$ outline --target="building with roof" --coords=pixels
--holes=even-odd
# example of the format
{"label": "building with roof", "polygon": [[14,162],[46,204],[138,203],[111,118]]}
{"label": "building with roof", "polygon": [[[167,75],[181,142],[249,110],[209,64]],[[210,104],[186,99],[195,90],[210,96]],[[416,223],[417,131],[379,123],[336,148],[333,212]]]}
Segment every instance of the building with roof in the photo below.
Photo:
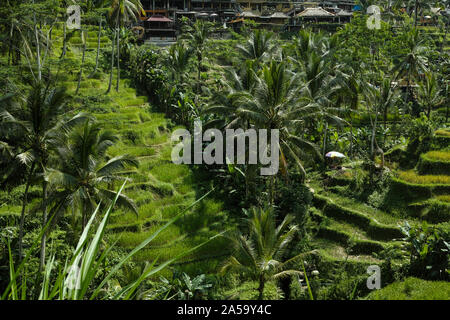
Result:
{"label": "building with roof", "polygon": [[[223,23],[240,24],[246,20],[253,20],[263,27],[271,28],[273,27],[295,25],[306,23],[314,23],[327,22],[342,23],[350,21],[355,1],[351,0],[231,0],[141,0],[146,16],[141,18],[142,24],[147,31],[145,35],[156,34],[150,29],[165,29],[170,30],[178,28],[180,19],[185,17],[191,20],[201,19]],[[172,20],[172,28],[163,28],[156,23],[163,23],[160,21],[146,21],[151,17],[158,17],[162,16]]]}

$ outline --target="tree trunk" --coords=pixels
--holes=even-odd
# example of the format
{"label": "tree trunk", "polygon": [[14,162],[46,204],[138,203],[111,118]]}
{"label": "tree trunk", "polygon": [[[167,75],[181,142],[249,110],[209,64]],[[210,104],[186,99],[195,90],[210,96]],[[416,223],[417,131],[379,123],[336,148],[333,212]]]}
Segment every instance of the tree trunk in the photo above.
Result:
{"label": "tree trunk", "polygon": [[117,76],[116,91],[119,92],[120,74],[120,27],[118,27],[117,34]]}
{"label": "tree trunk", "polygon": [[[42,185],[43,195],[43,211],[42,228],[46,228],[48,218],[47,213],[47,182],[44,181]],[[46,242],[47,231],[46,229],[43,233],[41,241],[40,258],[40,271],[44,270],[45,262]]]}
{"label": "tree trunk", "polygon": [[417,27],[418,11],[418,0],[416,0],[415,3],[415,23],[414,21],[415,25],[414,23],[415,28]]}
{"label": "tree trunk", "polygon": [[114,35],[112,40],[111,53],[111,63],[110,76],[108,88],[106,94],[108,94],[111,90],[113,77],[114,59],[115,41],[116,37],[116,33],[114,31]]}
{"label": "tree trunk", "polygon": [[201,71],[202,57],[199,53],[197,57],[198,61],[198,65],[197,82],[197,94],[200,94],[201,88],[200,80],[201,76]]}
{"label": "tree trunk", "polygon": [[35,32],[36,48],[36,57],[38,73],[38,79],[39,81],[42,80],[41,62],[40,51],[40,46],[38,32],[37,25],[35,21],[34,32]]}
{"label": "tree trunk", "polygon": [[446,106],[446,124],[448,122],[449,114],[449,103],[447,103]]}
{"label": "tree trunk", "polygon": [[323,141],[323,158],[325,158],[327,145],[327,138],[328,124],[329,123],[325,122],[325,129]]}
{"label": "tree trunk", "polygon": [[22,203],[22,207],[20,220],[19,233],[19,240],[18,238],[19,244],[19,261],[22,259],[23,243],[24,226],[25,216],[25,212],[27,204],[28,196],[28,192],[31,181],[33,174],[35,165],[34,161],[29,172],[26,185],[23,199]]}
{"label": "tree trunk", "polygon": [[371,157],[374,162],[375,159],[375,141],[376,131],[378,115],[378,112],[376,112],[372,130],[371,141]]}
{"label": "tree trunk", "polygon": [[353,119],[351,113],[350,116],[350,148],[349,155],[352,156],[353,152]]}
{"label": "tree trunk", "polygon": [[85,38],[84,33],[84,31],[82,31],[81,35],[83,39],[84,44],[83,45],[82,60],[79,73],[78,79],[77,88],[75,92],[75,95],[77,95],[79,91],[81,83],[82,78],[82,74],[85,61],[86,46],[87,40],[87,35]]}
{"label": "tree trunk", "polygon": [[448,31],[448,23],[446,23],[444,27],[445,27],[445,32],[443,40],[441,46],[441,52],[442,54],[446,43],[446,42]]}
{"label": "tree trunk", "polygon": [[87,206],[85,202],[83,202],[82,215],[82,227],[81,231],[83,231],[87,223]]}
{"label": "tree trunk", "polygon": [[66,55],[67,47],[67,38],[66,23],[64,23],[63,26],[63,44],[62,53],[60,58],[62,58]]}
{"label": "tree trunk", "polygon": [[11,65],[12,58],[13,52],[13,35],[14,31],[13,24],[12,22],[11,25],[9,37],[8,57],[8,66]]}
{"label": "tree trunk", "polygon": [[95,74],[97,72],[99,61],[99,55],[101,40],[102,23],[102,19],[100,19],[99,25],[98,38],[97,49],[96,58],[96,62],[95,67],[93,71],[89,76],[89,78],[92,78]]}
{"label": "tree trunk", "polygon": [[258,289],[259,295],[258,300],[263,300],[264,288],[265,284],[263,275],[261,275],[259,279],[259,285]]}

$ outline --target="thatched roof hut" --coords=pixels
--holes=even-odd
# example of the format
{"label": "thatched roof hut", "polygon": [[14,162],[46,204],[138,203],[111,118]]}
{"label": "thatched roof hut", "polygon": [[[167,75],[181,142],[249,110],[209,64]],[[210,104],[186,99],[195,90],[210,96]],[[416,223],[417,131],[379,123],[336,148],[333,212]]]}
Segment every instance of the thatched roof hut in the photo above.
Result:
{"label": "thatched roof hut", "polygon": [[302,12],[296,15],[297,17],[308,18],[333,18],[336,16],[320,7],[315,7],[313,8],[307,8]]}

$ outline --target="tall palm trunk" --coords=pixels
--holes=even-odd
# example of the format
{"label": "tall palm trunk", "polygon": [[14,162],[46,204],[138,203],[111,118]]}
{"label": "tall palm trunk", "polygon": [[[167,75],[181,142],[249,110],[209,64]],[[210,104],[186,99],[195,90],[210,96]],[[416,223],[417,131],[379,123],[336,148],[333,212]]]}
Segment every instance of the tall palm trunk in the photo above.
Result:
{"label": "tall palm trunk", "polygon": [[23,238],[24,230],[25,212],[27,204],[28,198],[28,194],[29,188],[34,171],[35,166],[35,162],[33,162],[28,174],[25,190],[22,203],[22,207],[20,220],[19,231],[19,260],[21,260],[23,249]]}
{"label": "tall palm trunk", "polygon": [[[42,229],[43,227],[44,229],[47,224],[48,219],[47,212],[47,188],[48,184],[45,180],[42,184],[43,197],[42,202],[43,200],[43,210],[42,225]],[[40,256],[40,270],[41,272],[44,268],[45,264],[46,241],[47,235],[47,231],[44,231],[42,237],[41,241]]]}
{"label": "tall palm trunk", "polygon": [[418,0],[416,0],[415,3],[415,15],[414,26],[417,27],[418,11]]}
{"label": "tall palm trunk", "polygon": [[201,69],[202,59],[202,55],[203,54],[199,53],[197,55],[198,64],[197,77],[197,93],[200,94],[201,88],[200,77],[201,79]]}
{"label": "tall palm trunk", "polygon": [[67,47],[67,36],[66,25],[64,22],[63,27],[63,46],[61,56],[60,58],[62,58],[66,55]]}
{"label": "tall palm trunk", "polygon": [[[34,11],[33,17],[34,29],[34,33],[36,44],[36,55],[38,74],[38,78],[39,82],[42,78],[41,63],[41,61],[40,44],[39,39],[37,23],[36,17],[36,13]],[[33,0],[32,3],[34,6],[35,2],[35,1]]]}
{"label": "tall palm trunk", "polygon": [[448,33],[448,24],[450,23],[445,23],[444,28],[445,28],[445,32],[442,43],[441,42],[441,46],[440,50],[442,54],[445,46]]}
{"label": "tall palm trunk", "polygon": [[13,40],[14,26],[12,22],[11,24],[9,36],[8,57],[8,66],[11,65],[13,50]]}
{"label": "tall palm trunk", "polygon": [[259,280],[259,284],[258,291],[259,293],[258,300],[263,300],[264,288],[265,287],[264,276],[262,275],[260,275]]}
{"label": "tall palm trunk", "polygon": [[95,74],[97,71],[99,63],[99,54],[101,42],[102,21],[102,20],[100,17],[99,26],[98,35],[97,48],[96,59],[96,63],[94,69],[90,75],[89,74],[89,78],[92,78]]}
{"label": "tall palm trunk", "polygon": [[37,64],[38,78],[39,81],[42,80],[41,60],[40,47],[39,38],[38,33],[37,24],[35,23],[34,29],[36,44],[36,60]]}
{"label": "tall palm trunk", "polygon": [[371,156],[372,160],[375,160],[375,142],[376,132],[378,116],[378,110],[376,110],[375,114],[375,118],[373,123],[371,139]]}
{"label": "tall palm trunk", "polygon": [[107,94],[111,91],[113,76],[114,61],[114,57],[115,51],[114,53],[115,47],[116,31],[114,31],[114,35],[112,40],[111,51],[111,65],[109,82],[108,89],[107,88],[106,94]]}
{"label": "tall palm trunk", "polygon": [[117,25],[117,76],[116,91],[119,92],[120,74],[120,27],[119,20],[119,16],[118,14]]}
{"label": "tall palm trunk", "polygon": [[83,45],[82,60],[81,64],[78,78],[77,87],[75,94],[76,96],[78,93],[80,88],[82,77],[83,69],[85,61],[85,57],[87,40],[84,34],[84,30],[83,32],[82,30],[81,35],[83,39]]}
{"label": "tall palm trunk", "polygon": [[323,141],[323,158],[325,158],[326,151],[327,147],[327,143],[328,127],[328,122],[325,122],[325,129]]}
{"label": "tall palm trunk", "polygon": [[350,115],[350,146],[349,155],[352,156],[353,152],[353,118],[351,114]]}

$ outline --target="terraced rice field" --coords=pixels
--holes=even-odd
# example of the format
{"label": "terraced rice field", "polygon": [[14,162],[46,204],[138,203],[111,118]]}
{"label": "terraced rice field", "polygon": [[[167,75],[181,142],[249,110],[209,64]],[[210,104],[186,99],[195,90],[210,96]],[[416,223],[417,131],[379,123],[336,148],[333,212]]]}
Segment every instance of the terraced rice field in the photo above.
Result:
{"label": "terraced rice field", "polygon": [[[189,206],[202,196],[196,185],[190,168],[185,165],[174,165],[171,160],[171,132],[176,128],[164,115],[153,110],[147,101],[147,97],[138,95],[135,89],[130,86],[130,80],[125,78],[121,79],[119,93],[112,89],[109,94],[105,95],[108,85],[109,75],[98,71],[93,78],[88,78],[88,71],[84,72],[79,93],[75,96],[81,50],[77,34],[68,40],[68,49],[66,57],[66,65],[74,65],[62,74],[69,93],[74,96],[74,104],[69,107],[79,111],[89,111],[101,123],[104,130],[110,130],[119,136],[119,142],[107,150],[110,158],[122,154],[136,155],[140,164],[138,169],[122,173],[129,178],[124,193],[135,201],[138,207],[138,216],[131,212],[116,209],[109,222],[108,227],[111,236],[117,241],[117,245],[127,250],[134,248],[165,223]],[[220,202],[206,198],[184,214],[182,218],[161,233],[149,247],[142,250],[135,258],[135,262],[163,262],[169,258],[173,258],[202,243],[222,231],[221,222],[225,216]],[[215,269],[227,250],[223,239],[218,238],[176,263],[191,274],[208,273]],[[96,59],[97,35],[94,29],[88,32],[88,39],[96,39],[87,43],[87,61]],[[0,206],[0,215],[8,216],[15,219],[19,216],[21,206]],[[62,30],[56,29],[53,34],[56,57],[60,54],[57,48],[62,48]],[[108,37],[101,36],[101,48],[107,48],[109,44]],[[33,199],[33,192],[39,192],[32,187],[30,199]],[[116,73],[112,79],[114,87],[116,82]],[[113,188],[118,189],[118,182]]]}

